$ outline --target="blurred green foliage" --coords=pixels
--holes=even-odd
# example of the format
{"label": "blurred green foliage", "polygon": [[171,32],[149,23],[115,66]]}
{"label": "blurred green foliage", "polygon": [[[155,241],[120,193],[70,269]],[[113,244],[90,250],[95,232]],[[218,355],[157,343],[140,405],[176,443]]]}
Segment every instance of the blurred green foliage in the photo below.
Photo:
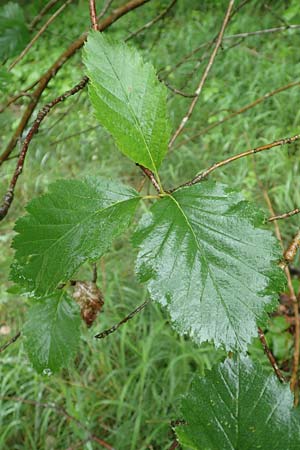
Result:
{"label": "blurred green foliage", "polygon": [[[1,395],[0,400],[0,449],[65,449],[87,438],[87,433],[50,407],[44,407],[43,403],[56,402],[81,421],[95,434],[111,443],[116,449],[168,449],[173,439],[169,421],[178,418],[178,397],[188,389],[193,372],[201,373],[224,355],[207,344],[199,347],[173,333],[166,316],[157,305],[150,305],[133,320],[103,341],[95,342],[94,334],[114,324],[146,299],[147,293],[136,281],[133,268],[135,253],[130,244],[129,234],[118,240],[99,266],[99,283],[105,295],[105,308],[92,328],[84,333],[79,353],[73,366],[58,375],[48,377],[36,375],[24,355],[21,339],[1,355],[0,370]],[[12,334],[22,326],[26,309],[26,299],[16,293],[8,293],[8,276],[12,255],[10,247],[15,219],[24,213],[24,207],[31,198],[47,190],[48,184],[59,178],[83,177],[86,173],[116,178],[137,188],[142,180],[142,175],[132,163],[117,152],[111,138],[95,121],[86,90],[54,109],[43,123],[39,132],[32,141],[10,214],[1,224],[0,281],[0,325],[10,325]],[[283,32],[225,40],[193,114],[177,144],[268,92],[299,79],[299,62],[300,29],[288,29]],[[172,187],[190,178],[213,163],[228,156],[299,132],[299,111],[300,87],[295,87],[270,98],[256,107],[170,152],[161,169],[161,179],[166,187]],[[153,62],[159,73],[170,85],[189,93],[193,92],[205,67],[209,49],[205,46],[175,69],[175,65],[198,46],[213,39],[218,32],[228,1],[196,1],[179,0],[167,17],[133,39],[132,44],[142,50],[145,59]],[[269,216],[262,193],[262,183],[268,191],[276,212],[281,213],[300,206],[299,147],[297,143],[237,161],[215,172],[212,177],[242,191],[246,197],[264,208]],[[6,70],[1,66],[0,84],[4,85],[1,103],[37,80],[67,46],[91,24],[86,0],[75,0],[52,24],[22,61],[12,69],[8,83]],[[264,1],[250,1],[236,14],[226,31],[226,35],[284,26],[282,19],[290,24],[300,24],[298,1],[269,1],[266,9]],[[108,32],[116,39],[123,39],[157,15],[170,2],[154,0],[113,24]],[[40,106],[75,85],[85,73],[79,51],[63,67],[49,85],[40,102]],[[265,336],[280,363],[290,359],[292,342],[289,326],[276,316],[271,322]],[[5,147],[30,98],[25,97],[0,114],[1,148]],[[175,130],[192,100],[170,92],[168,101],[170,118]],[[285,246],[299,228],[299,215],[279,223]],[[13,157],[1,167],[0,195],[2,199],[17,160]],[[29,23],[47,1],[21,1],[25,17]],[[250,350],[269,371],[268,362],[259,344],[254,343]],[[77,276],[81,279],[91,279],[91,267],[87,264]],[[5,396],[21,397],[38,403],[27,404],[19,400],[8,400]],[[98,448],[97,444],[89,442],[79,447],[90,450]],[[105,2],[98,0],[97,7],[99,12]],[[19,144],[11,156],[17,156]],[[114,8],[123,2],[115,0]],[[1,344],[8,337],[2,335]]]}

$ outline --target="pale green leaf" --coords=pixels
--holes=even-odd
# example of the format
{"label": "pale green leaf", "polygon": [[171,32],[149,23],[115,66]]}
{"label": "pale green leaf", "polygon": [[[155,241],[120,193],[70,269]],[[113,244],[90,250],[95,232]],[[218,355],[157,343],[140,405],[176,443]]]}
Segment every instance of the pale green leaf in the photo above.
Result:
{"label": "pale green leaf", "polygon": [[98,120],[113,136],[119,149],[135,162],[143,165],[156,173],[163,159],[168,147],[169,131],[166,109],[166,88],[158,80],[151,64],[144,63],[138,52],[123,43],[116,43],[102,33],[91,32],[85,45],[84,60],[90,80],[89,90],[92,103]]}
{"label": "pale green leaf", "polygon": [[0,8],[0,59],[4,59],[15,56],[19,52],[24,48],[26,44],[29,39],[29,33],[26,25],[24,16],[22,8],[16,3],[10,2]]}
{"label": "pale green leaf", "polygon": [[140,197],[136,191],[119,183],[113,182],[99,178],[89,177],[85,181],[73,180],[61,180],[49,186],[49,193],[31,201],[27,207],[28,214],[17,221],[15,228],[18,234],[14,239],[13,246],[16,250],[15,257],[16,261],[12,270],[12,279],[40,296],[54,291],[59,283],[70,279],[79,266],[89,259],[95,260],[102,256],[109,248],[114,238],[124,231],[129,225]]}
{"label": "pale green leaf", "polygon": [[277,265],[280,255],[279,245],[271,232],[261,228],[263,218],[254,205],[244,202],[242,196],[223,185],[210,182],[203,182],[194,186],[182,188],[158,201],[142,219],[134,238],[135,245],[140,247],[137,263],[137,272],[142,282],[147,282],[152,299],[162,304],[169,312],[176,329],[183,334],[188,334],[198,343],[213,340],[216,346],[224,346],[227,350],[234,349],[245,350],[252,337],[257,335],[257,325],[263,325],[267,319],[267,311],[276,308],[276,293],[281,289],[284,282],[283,274]]}
{"label": "pale green leaf", "polygon": [[60,291],[48,297],[35,301],[28,311],[28,320],[25,324],[22,333],[25,338],[25,348],[34,367],[39,373],[49,374],[58,370],[62,367],[67,365],[71,358],[75,355],[79,343],[80,333],[80,325],[81,321],[79,307],[74,300],[70,299],[64,292]]}
{"label": "pale green leaf", "polygon": [[182,416],[187,423],[176,428],[176,433],[184,449],[205,450],[252,450],[256,449],[267,450],[296,450],[300,448],[300,410],[293,408],[293,397],[288,384],[282,385],[273,374],[266,377],[260,365],[254,363],[247,357],[242,357],[235,360],[227,359],[224,364],[215,367],[203,377],[194,379],[190,392],[182,400]]}

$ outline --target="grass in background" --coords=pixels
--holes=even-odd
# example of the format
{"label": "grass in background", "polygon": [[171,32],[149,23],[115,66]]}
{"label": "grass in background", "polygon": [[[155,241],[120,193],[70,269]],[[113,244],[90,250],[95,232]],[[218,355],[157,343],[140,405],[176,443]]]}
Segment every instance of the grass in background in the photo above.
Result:
{"label": "grass in background", "polygon": [[[179,418],[178,399],[187,390],[194,373],[202,373],[223,356],[208,344],[198,347],[172,330],[168,316],[156,305],[152,304],[130,322],[104,340],[94,341],[94,334],[116,323],[147,298],[146,290],[137,283],[134,274],[135,251],[131,248],[129,231],[127,236],[116,241],[110,254],[104,257],[99,276],[100,286],[105,294],[105,307],[92,329],[84,331],[79,353],[73,366],[56,375],[40,376],[33,371],[23,350],[21,340],[0,356],[1,395],[19,397],[36,401],[35,405],[0,398],[0,449],[65,449],[86,439],[87,433],[53,409],[43,407],[41,403],[55,403],[62,406],[96,435],[106,440],[119,450],[152,449],[168,449],[173,438],[170,429],[170,420]],[[9,247],[13,234],[14,220],[23,213],[25,204],[33,197],[45,191],[50,183],[59,178],[83,177],[88,174],[117,178],[136,187],[141,183],[142,176],[134,165],[116,150],[111,138],[99,126],[80,134],[84,130],[97,126],[85,90],[51,112],[32,142],[13,206],[7,218],[1,225],[0,282],[0,324],[8,324],[14,332],[22,326],[26,312],[26,299],[7,293],[9,268],[13,254]],[[192,117],[178,143],[232,111],[238,109],[264,94],[296,79],[300,66],[298,55],[300,32],[290,30],[283,33],[249,37],[231,49],[231,41],[224,42]],[[179,184],[215,162],[232,154],[298,133],[300,86],[278,95],[169,154],[162,167],[161,177],[167,187]],[[143,51],[146,60],[151,60],[158,69],[169,68],[198,45],[215,37],[226,7],[226,1],[207,2],[189,1],[179,0],[169,17],[132,41]],[[278,148],[257,156],[240,160],[212,175],[213,179],[229,184],[243,191],[246,197],[265,207],[256,174],[268,189],[276,211],[284,212],[300,205],[299,144],[290,147]],[[85,0],[73,4],[57,21],[55,29],[47,34],[15,69],[9,92],[30,84],[64,48],[66,29],[71,40],[90,24]],[[253,1],[243,8],[227,29],[226,35],[283,25],[258,1]],[[66,65],[51,83],[40,105],[75,85],[84,73],[79,53]],[[156,15],[167,2],[153,1],[111,27],[110,33],[120,40]],[[19,119],[24,106],[20,104],[0,115],[3,148]],[[169,93],[170,118],[175,128],[185,113],[191,100]],[[201,56],[201,52],[168,77],[168,83],[180,89]],[[269,4],[276,13],[292,23],[300,23],[300,18],[295,11],[296,1],[276,2]],[[289,241],[299,225],[299,215],[281,223],[285,242]],[[15,164],[13,159],[4,165],[3,183],[0,194],[4,193]],[[206,59],[183,89],[192,93],[205,66]],[[82,279],[91,278],[91,268],[87,264],[78,275]],[[90,441],[80,447],[91,450],[100,446]],[[288,339],[286,344],[286,352],[291,351]],[[258,350],[260,361],[264,358]]]}

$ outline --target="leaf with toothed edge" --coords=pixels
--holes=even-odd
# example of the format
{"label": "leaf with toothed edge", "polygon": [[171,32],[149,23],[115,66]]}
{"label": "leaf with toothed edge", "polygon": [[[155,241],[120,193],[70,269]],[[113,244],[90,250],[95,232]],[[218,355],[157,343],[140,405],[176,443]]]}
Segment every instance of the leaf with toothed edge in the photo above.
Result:
{"label": "leaf with toothed edge", "polygon": [[63,291],[57,291],[51,296],[34,301],[28,312],[28,320],[25,324],[22,333],[25,338],[25,346],[31,362],[36,370],[40,373],[49,374],[58,370],[62,367],[67,365],[71,358],[74,357],[78,347],[80,335],[80,325],[81,321],[79,307],[74,300],[70,299]]}
{"label": "leaf with toothed edge", "polygon": [[89,88],[90,98],[95,110],[96,117],[99,121],[111,134],[120,150],[135,162],[147,167],[157,175],[158,169],[167,151],[170,129],[167,118],[166,105],[166,87],[159,82],[152,65],[144,62],[137,51],[123,43],[115,43],[107,36],[102,33],[91,31],[84,49],[84,60],[90,81]]}
{"label": "leaf with toothed edge", "polygon": [[267,311],[273,310],[277,303],[277,294],[284,285],[284,276],[277,264],[281,254],[278,243],[271,232],[262,228],[263,218],[256,206],[244,201],[240,194],[219,183],[203,182],[197,185],[182,188],[156,202],[148,213],[143,216],[133,239],[134,244],[139,247],[137,263],[137,274],[142,282],[147,282],[149,292],[152,299],[160,303],[168,310],[175,328],[182,334],[188,334],[198,343],[212,340],[216,346],[222,346],[229,350],[245,351],[252,338],[257,335],[257,326],[265,324],[267,320]]}
{"label": "leaf with toothed edge", "polygon": [[205,377],[198,377],[194,379],[188,394],[183,397],[181,404],[182,415],[186,423],[176,427],[175,431],[183,449],[204,450],[252,450],[256,449],[289,450],[296,450],[300,448],[300,410],[293,408],[293,397],[288,384],[283,385],[276,378],[274,374],[267,376],[258,363],[254,363],[247,357],[239,357],[235,359],[228,359],[223,363],[206,372]]}
{"label": "leaf with toothed edge", "polygon": [[140,199],[139,194],[133,189],[124,185],[97,177],[89,177],[83,181],[77,180],[61,180],[49,186],[49,193],[33,200],[27,206],[28,214],[17,221],[15,231],[19,234],[14,238],[13,245],[15,251],[15,261],[12,267],[11,278],[17,283],[24,286],[37,296],[43,296],[52,292],[56,289],[59,283],[69,280],[77,269],[87,260],[94,260],[100,258],[108,249],[115,238],[127,229],[133,217],[137,204]]}

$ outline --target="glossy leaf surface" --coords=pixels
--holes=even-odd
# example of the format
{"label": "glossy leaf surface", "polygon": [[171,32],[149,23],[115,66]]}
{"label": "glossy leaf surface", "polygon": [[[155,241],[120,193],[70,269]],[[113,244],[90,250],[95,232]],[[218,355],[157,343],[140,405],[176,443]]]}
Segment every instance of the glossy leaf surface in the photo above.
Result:
{"label": "glossy leaf surface", "polygon": [[26,25],[24,16],[22,8],[16,3],[10,2],[0,8],[0,59],[4,59],[15,56],[16,54],[24,48],[26,44],[29,39],[29,33]]}
{"label": "glossy leaf surface", "polygon": [[88,259],[97,259],[107,251],[111,244],[113,239],[126,229],[130,223],[139,199],[138,193],[132,189],[121,184],[98,178],[88,178],[84,181],[72,180],[58,181],[49,187],[49,193],[31,201],[27,207],[28,214],[17,221],[15,228],[18,234],[13,241],[13,246],[16,250],[15,258],[16,262],[12,270],[12,277],[14,281],[27,287],[30,291],[34,291],[36,295],[41,296],[54,291],[59,283],[69,280],[78,267]]}
{"label": "glossy leaf surface", "polygon": [[282,385],[273,374],[266,376],[259,364],[254,364],[249,358],[243,357],[235,361],[228,359],[225,363],[215,367],[203,377],[194,379],[190,392],[182,399],[182,411],[183,417],[187,424],[176,427],[176,433],[184,449],[205,450],[251,450],[258,449],[287,450],[296,450],[300,448],[300,414],[299,409],[293,409],[293,397],[288,384]]}
{"label": "glossy leaf surface", "polygon": [[147,167],[156,173],[167,150],[169,134],[169,129],[166,111],[166,88],[158,81],[152,64],[144,63],[138,52],[123,43],[115,43],[103,33],[91,32],[85,46],[84,60],[90,80],[89,90],[92,103],[98,120],[112,135],[121,151],[135,162]]}
{"label": "glossy leaf surface", "polygon": [[266,322],[267,317],[266,310],[272,310],[276,305],[276,291],[280,290],[284,282],[283,276],[277,265],[280,255],[279,247],[271,232],[261,228],[263,218],[254,205],[242,201],[242,196],[223,185],[209,182],[179,189],[171,196],[164,197],[153,206],[150,213],[144,216],[134,237],[134,244],[140,247],[137,263],[137,272],[142,282],[147,282],[151,297],[166,307],[176,328],[180,333],[188,334],[198,343],[213,340],[216,346],[224,345],[227,350],[234,349],[245,350],[252,337],[257,335],[257,325]]}
{"label": "glossy leaf surface", "polygon": [[35,369],[40,373],[49,374],[58,370],[62,367],[67,365],[70,360],[75,354],[79,343],[81,318],[78,305],[64,293],[60,291],[53,295],[35,302],[30,308],[28,312],[28,320],[24,326],[22,332],[25,338],[25,346],[31,361]]}

